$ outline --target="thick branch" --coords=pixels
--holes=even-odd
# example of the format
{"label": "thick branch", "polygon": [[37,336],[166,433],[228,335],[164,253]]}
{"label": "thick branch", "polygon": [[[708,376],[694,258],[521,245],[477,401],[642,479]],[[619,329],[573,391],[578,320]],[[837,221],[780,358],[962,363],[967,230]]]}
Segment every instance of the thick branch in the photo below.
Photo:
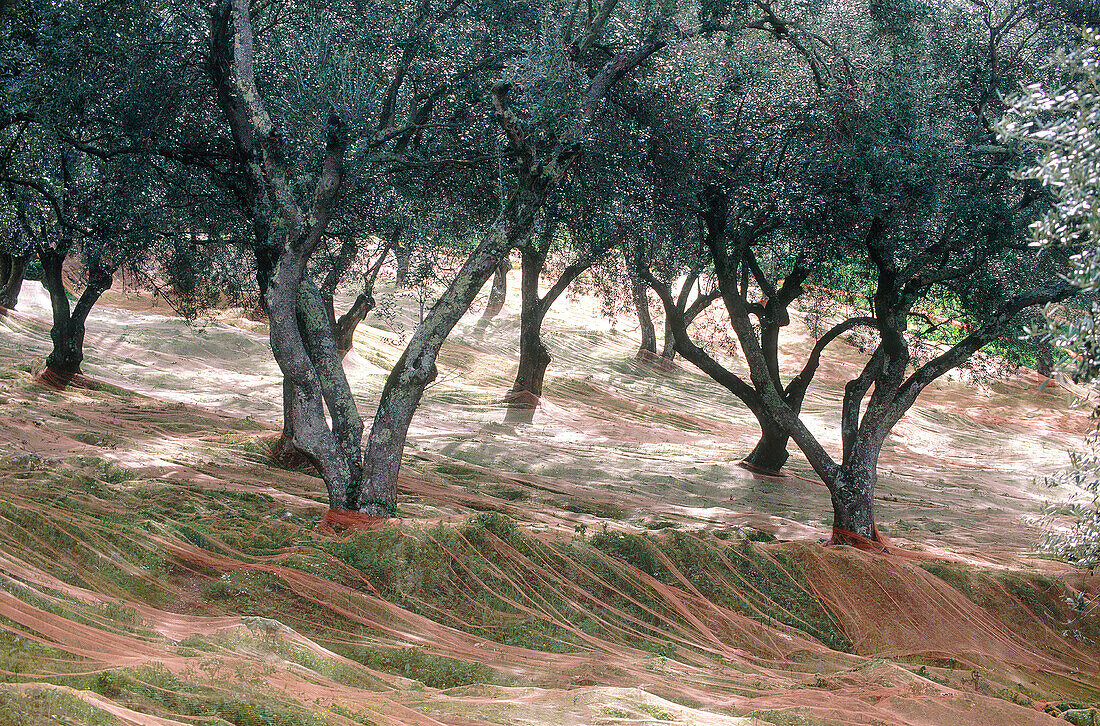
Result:
{"label": "thick branch", "polygon": [[312,232],[308,237],[302,236],[305,225],[304,216],[288,181],[281,144],[282,140],[264,105],[255,82],[253,63],[254,47],[248,4],[248,0],[224,0],[219,7],[223,9],[228,1],[232,3],[228,16],[223,20],[224,15],[215,14],[215,23],[232,20],[232,29],[227,36],[215,33],[215,40],[232,44],[221,52],[231,63],[231,87],[237,102],[247,110],[247,123],[263,151],[263,166],[267,182],[285,220],[288,244],[298,244],[312,237]]}
{"label": "thick branch", "polygon": [[730,268],[724,244],[714,235],[708,234],[706,241],[715,262],[715,268],[723,301],[729,314],[730,322],[740,344],[749,368],[752,387],[766,406],[768,411],[783,427],[800,448],[815,471],[830,488],[834,487],[837,465],[801,420],[798,413],[787,404],[771,373],[767,358],[753,328],[746,304],[736,290],[736,281]]}
{"label": "thick branch", "polygon": [[912,405],[922,390],[937,378],[963,362],[979,349],[997,338],[1004,330],[1013,317],[1028,307],[1053,302],[1060,302],[1080,292],[1079,287],[1067,281],[1060,281],[1048,286],[1032,288],[1007,300],[993,312],[979,328],[951,348],[919,368],[901,386],[889,416],[891,427]]}
{"label": "thick branch", "polygon": [[846,320],[833,327],[815,343],[802,370],[788,385],[785,391],[787,396],[791,396],[793,392],[800,388],[804,393],[819,366],[821,354],[828,345],[841,335],[857,327],[862,326],[874,327],[876,321],[870,317],[855,317]]}
{"label": "thick branch", "polygon": [[584,272],[592,267],[594,261],[590,258],[586,258],[569,265],[555,283],[539,301],[540,310],[544,315],[565,290]]}
{"label": "thick branch", "polygon": [[562,146],[568,148],[580,142],[584,130],[593,119],[599,103],[618,81],[640,65],[652,55],[665,47],[666,43],[662,41],[652,41],[645,43],[633,52],[618,54],[605,64],[598,74],[593,78],[582,102],[579,117],[562,137]]}
{"label": "thick branch", "polygon": [[763,403],[752,386],[720,364],[704,350],[692,341],[687,330],[687,320],[674,299],[668,285],[661,282],[645,267],[641,266],[638,271],[643,280],[654,290],[661,300],[674,337],[677,352],[690,362],[749,406],[763,407]]}
{"label": "thick branch", "polygon": [[848,460],[855,443],[860,424],[860,413],[862,401],[870,387],[882,374],[884,354],[880,346],[874,353],[859,376],[846,384],[842,406],[841,425],[843,460]]}
{"label": "thick branch", "polygon": [[604,0],[591,22],[587,26],[583,35],[572,45],[571,54],[575,60],[584,54],[600,37],[612,11],[617,4],[617,0]]}
{"label": "thick branch", "polygon": [[329,115],[327,132],[325,157],[316,189],[309,222],[309,232],[302,251],[307,257],[314,250],[330,220],[337,200],[343,174],[343,160],[346,147],[346,140],[341,119],[334,112]]}
{"label": "thick branch", "polygon": [[402,56],[386,94],[378,125],[378,131],[386,129],[391,125],[393,119],[399,92],[420,44],[410,38],[404,45]]}
{"label": "thick branch", "polygon": [[533,159],[532,151],[527,143],[525,130],[522,123],[511,108],[509,102],[508,95],[511,89],[511,84],[504,82],[498,82],[492,87],[490,95],[494,111],[494,117],[508,139],[510,147],[517,158],[517,162],[521,169],[527,169],[532,165]]}

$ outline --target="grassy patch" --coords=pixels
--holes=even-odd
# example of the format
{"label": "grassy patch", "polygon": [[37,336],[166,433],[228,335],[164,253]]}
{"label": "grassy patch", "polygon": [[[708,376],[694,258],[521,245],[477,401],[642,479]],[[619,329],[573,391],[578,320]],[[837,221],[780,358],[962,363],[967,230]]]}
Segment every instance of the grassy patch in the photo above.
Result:
{"label": "grassy patch", "polygon": [[0,726],[57,726],[61,724],[68,724],[84,726],[115,726],[122,723],[109,713],[86,702],[77,696],[67,692],[53,689],[31,689],[24,693],[20,693],[4,688],[0,688]]}
{"label": "grassy patch", "polygon": [[125,442],[122,438],[107,432],[90,432],[80,432],[73,435],[73,439],[96,447],[105,448],[115,448]]}
{"label": "grassy patch", "polygon": [[[232,694],[221,686],[209,686],[183,680],[162,666],[144,666],[135,668],[113,669],[82,677],[69,679],[66,684],[78,689],[91,691],[133,710],[168,717],[182,717],[190,719],[219,719],[235,726],[327,726],[323,719],[299,707],[280,702],[262,693],[266,674],[259,670],[248,672],[238,670],[235,675],[244,677],[244,683],[237,684]],[[196,680],[215,673],[213,666],[199,666],[203,673],[196,673]]]}
{"label": "grassy patch", "polygon": [[652,542],[648,536],[628,533],[604,531],[594,534],[589,543],[597,549],[611,556],[628,563],[639,570],[655,577],[661,575],[661,567]]}
{"label": "grassy patch", "polygon": [[446,462],[438,464],[434,470],[443,477],[467,486],[492,481],[493,477],[489,476],[485,473],[477,469],[471,468],[455,462]]}
{"label": "grassy patch", "polygon": [[[777,552],[774,560],[757,551],[752,538],[718,550],[704,539],[679,532],[671,532],[662,542],[662,550],[699,591],[715,602],[765,623],[780,623],[804,632],[834,650],[851,653],[851,643],[829,613],[811,593],[805,580],[801,577],[798,564],[781,551]],[[757,530],[749,530],[750,534],[771,535]]]}
{"label": "grassy patch", "polygon": [[619,708],[607,706],[602,706],[599,714],[615,718],[627,719],[632,717],[633,715],[630,711]]}
{"label": "grassy patch", "polygon": [[0,676],[0,681],[22,681],[22,673],[37,673],[43,662],[50,662],[54,671],[79,670],[83,668],[81,659],[47,645],[23,637],[10,630],[11,622],[0,617],[0,671],[5,671]]}
{"label": "grassy patch", "polygon": [[750,712],[747,717],[754,719],[776,726],[821,726],[824,722],[801,714],[794,711],[764,710]]}
{"label": "grassy patch", "polygon": [[491,484],[484,487],[484,491],[494,497],[508,501],[524,501],[530,498],[530,492],[526,490],[499,484]]}
{"label": "grassy patch", "polygon": [[625,518],[626,512],[621,506],[613,502],[588,500],[573,498],[561,504],[561,508],[567,511],[594,516],[599,518],[620,520]]}
{"label": "grassy patch", "polygon": [[372,648],[350,645],[335,645],[332,650],[369,668],[395,674],[418,681],[429,687],[444,689],[467,685],[499,682],[496,674],[491,668],[479,662],[466,662],[429,653],[419,648]]}
{"label": "grassy patch", "polygon": [[639,711],[643,712],[657,720],[662,721],[674,721],[676,718],[663,709],[655,705],[649,704],[639,704],[637,707]]}

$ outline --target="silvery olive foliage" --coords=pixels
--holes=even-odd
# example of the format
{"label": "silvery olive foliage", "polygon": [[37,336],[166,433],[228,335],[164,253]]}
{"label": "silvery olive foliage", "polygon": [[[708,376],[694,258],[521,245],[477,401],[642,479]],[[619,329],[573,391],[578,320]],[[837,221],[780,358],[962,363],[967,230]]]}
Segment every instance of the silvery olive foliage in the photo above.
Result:
{"label": "silvery olive foliage", "polygon": [[[1095,292],[1100,288],[1100,162],[1100,31],[1089,29],[1082,32],[1082,44],[1077,48],[1055,52],[1051,63],[1058,85],[1032,84],[1022,90],[997,128],[1003,140],[1029,144],[1039,149],[1036,163],[1020,172],[1022,177],[1041,181],[1052,194],[1055,201],[1047,213],[1032,225],[1033,243],[1040,248],[1054,248],[1072,251],[1070,278],[1086,292],[1084,309],[1075,313],[1052,305],[1047,310],[1047,325],[1044,331],[1032,331],[1071,354],[1066,371],[1077,381],[1095,384],[1100,378],[1100,329],[1096,324],[1100,311]],[[1050,515],[1070,516],[1075,522],[1070,530],[1049,528],[1043,547],[1067,561],[1094,569],[1100,565],[1100,428],[1095,428],[1086,438],[1084,451],[1071,453],[1071,468],[1047,479],[1049,486],[1067,486],[1083,495],[1084,500],[1051,508]]]}

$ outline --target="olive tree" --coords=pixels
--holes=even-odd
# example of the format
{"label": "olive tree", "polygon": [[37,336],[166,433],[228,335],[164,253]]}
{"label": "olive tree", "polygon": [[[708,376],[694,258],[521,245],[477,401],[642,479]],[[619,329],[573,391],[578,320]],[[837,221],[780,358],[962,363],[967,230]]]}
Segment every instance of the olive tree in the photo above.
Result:
{"label": "olive tree", "polygon": [[[1044,199],[1032,183],[1012,176],[1016,154],[997,145],[993,126],[1003,95],[1034,72],[1034,58],[1045,53],[1061,31],[1030,3],[992,2],[977,8],[926,6],[917,14],[909,2],[875,2],[866,16],[855,7],[836,7],[817,17],[783,18],[763,2],[759,27],[801,62],[801,75],[787,81],[802,85],[803,122],[790,126],[808,163],[756,165],[764,174],[802,176],[820,202],[819,224],[787,224],[797,208],[796,197],[780,196],[777,207],[757,222],[721,181],[704,187],[699,212],[706,230],[704,240],[724,306],[749,372],[746,380],[692,344],[688,331],[677,325],[677,349],[755,410],[774,420],[798,447],[831,493],[835,541],[876,542],[874,502],[879,457],[889,432],[929,384],[1014,327],[1024,310],[1073,296],[1079,286],[1061,277],[1058,254],[1037,255],[1027,243],[1027,226],[1040,214]],[[787,305],[816,279],[850,263],[867,270],[872,290],[868,310],[845,316],[809,351],[803,368],[785,381],[771,351],[769,314],[781,329]],[[864,367],[845,386],[838,423],[841,450],[832,454],[805,423],[791,394],[804,384],[824,343],[853,325],[868,325],[876,339]],[[913,356],[913,327],[941,300],[964,312],[965,333],[923,361]],[[765,250],[778,263],[770,270],[759,262]],[[670,313],[671,300],[659,289]]]}
{"label": "olive tree", "polygon": [[[1047,330],[1034,333],[1057,347],[1071,352],[1068,373],[1081,382],[1095,383],[1100,376],[1100,331],[1095,324],[1100,312],[1096,297],[1100,284],[1100,138],[1100,33],[1088,28],[1075,48],[1055,52],[1049,65],[1053,78],[1044,83],[1027,84],[1014,98],[997,128],[1002,140],[1038,154],[1019,172],[1022,178],[1040,181],[1054,197],[1052,206],[1032,227],[1033,240],[1040,249],[1055,248],[1073,253],[1068,278],[1088,295],[1085,307],[1077,312],[1049,307]],[[1073,503],[1071,515],[1076,521],[1070,531],[1051,531],[1044,545],[1052,552],[1083,567],[1096,568],[1100,562],[1100,439],[1095,429],[1087,436],[1085,451],[1073,454],[1073,467],[1049,479],[1052,485],[1065,484],[1084,492],[1088,501]]]}
{"label": "olive tree", "polygon": [[[13,305],[29,254],[35,255],[42,266],[42,281],[50,293],[53,321],[51,332],[53,348],[45,364],[61,381],[81,370],[87,316],[121,265],[139,260],[159,238],[158,212],[163,206],[165,185],[146,153],[121,153],[143,143],[147,130],[174,116],[179,95],[167,91],[173,87],[173,68],[157,62],[159,50],[149,40],[166,41],[158,18],[146,7],[120,2],[107,7],[78,0],[55,3],[20,0],[16,12],[0,16],[5,75],[0,81],[9,111],[0,122],[5,151],[0,161],[8,238],[5,242],[5,306]],[[82,289],[74,307],[70,302],[62,269],[67,258],[78,254],[83,263]],[[158,86],[162,94],[147,93]]]}
{"label": "olive tree", "polygon": [[[488,101],[514,164],[515,176],[511,194],[449,285],[425,314],[386,381],[363,452],[361,446],[363,426],[340,364],[332,329],[315,284],[306,276],[307,266],[334,214],[347,167],[346,159],[363,151],[383,166],[395,158],[394,144],[428,126],[414,118],[409,125],[392,129],[388,122],[366,129],[363,120],[343,113],[336,103],[324,113],[323,154],[311,205],[304,205],[292,169],[286,130],[277,124],[256,76],[257,46],[247,1],[224,0],[213,7],[210,26],[211,74],[238,153],[255,190],[253,218],[261,220],[271,242],[265,246],[271,276],[264,287],[272,350],[287,382],[294,443],[316,466],[328,487],[330,506],[383,516],[395,512],[397,476],[408,428],[425,388],[436,376],[435,362],[443,342],[508,251],[528,239],[548,193],[565,177],[582,148],[586,133],[606,95],[617,82],[665,45],[652,27],[606,61],[592,61],[594,44],[601,38],[616,3],[608,0],[599,11],[574,25],[579,34],[570,45],[575,58],[591,63],[592,74],[583,78],[550,134],[531,135],[527,122],[513,109],[514,84],[501,81],[492,86]],[[442,38],[448,33],[493,37],[479,13],[523,19],[523,14],[497,4],[468,5],[455,2],[430,18]],[[388,88],[402,89],[403,59]],[[392,94],[387,93],[380,118],[389,119]],[[286,94],[274,97],[282,109]]]}

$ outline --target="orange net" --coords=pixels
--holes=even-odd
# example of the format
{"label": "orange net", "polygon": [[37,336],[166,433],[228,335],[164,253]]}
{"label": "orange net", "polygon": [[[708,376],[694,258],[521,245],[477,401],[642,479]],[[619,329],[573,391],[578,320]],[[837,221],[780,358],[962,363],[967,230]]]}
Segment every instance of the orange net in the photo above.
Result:
{"label": "orange net", "polygon": [[53,390],[62,391],[68,388],[75,388],[89,390],[99,390],[100,386],[97,382],[81,374],[60,370],[47,365],[36,377],[36,381],[42,385]]}
{"label": "orange net", "polygon": [[864,550],[882,553],[891,553],[890,544],[887,538],[879,532],[877,525],[874,526],[874,538],[869,538],[833,525],[831,537],[828,543],[830,545],[848,545]]}
{"label": "orange net", "polygon": [[[1053,595],[1034,611],[1027,600],[1044,594],[961,567],[958,582],[906,561],[849,548],[797,543],[762,545],[682,532],[645,536],[609,532],[573,541],[549,529],[540,534],[494,514],[424,529],[330,509],[318,525],[312,502],[262,498],[269,482],[261,479],[233,494],[226,483],[252,477],[228,468],[203,468],[210,481],[183,491],[148,480],[112,485],[79,462],[48,487],[30,460],[4,463],[11,477],[1,482],[0,635],[34,645],[36,657],[0,667],[10,680],[70,679],[117,668],[168,693],[150,709],[157,719],[180,714],[163,704],[188,698],[190,679],[240,691],[262,666],[266,693],[310,709],[359,705],[374,723],[491,723],[494,709],[506,708],[535,722],[551,723],[569,713],[583,724],[642,702],[683,720],[705,721],[707,712],[793,711],[837,723],[933,724],[1042,723],[1049,717],[1033,705],[1005,701],[996,691],[1057,687],[1066,692],[1100,687],[1100,668],[1094,646],[1070,642],[1056,630],[1068,614]],[[430,679],[453,663],[478,664],[487,679],[502,678],[523,688],[484,686],[446,690],[410,688],[392,674],[395,657],[407,658],[397,674]],[[462,489],[405,474],[401,489],[419,491],[419,502],[447,499]],[[268,471],[285,491],[296,491],[301,474]],[[156,662],[175,675],[171,685],[142,669]],[[270,665],[290,657],[314,670]],[[515,515],[534,514],[538,507],[513,505]],[[510,504],[481,495],[479,507]]]}
{"label": "orange net", "polygon": [[[58,399],[15,365],[48,354],[48,304],[32,298],[25,309],[0,321],[4,415],[0,419],[0,676],[25,693],[59,683],[69,696],[116,707],[124,724],[295,722],[231,709],[244,698],[262,715],[300,708],[336,725],[657,722],[732,723],[730,713],[764,722],[794,721],[901,726],[1057,723],[1043,708],[1047,701],[1093,703],[1100,688],[1100,625],[1078,605],[1081,594],[1100,592],[1097,578],[1019,556],[1035,535],[1022,522],[1032,503],[1019,473],[1088,422],[1049,394],[1014,380],[990,391],[936,385],[898,428],[877,506],[890,554],[821,545],[827,496],[797,453],[782,476],[752,476],[729,465],[759,434],[744,407],[724,401],[690,369],[655,378],[630,362],[637,342],[626,336],[560,336],[554,370],[534,424],[521,432],[500,426],[503,371],[514,355],[505,344],[448,345],[440,355],[441,381],[428,392],[398,486],[408,520],[371,523],[355,513],[326,512],[318,478],[268,466],[278,409],[278,374],[260,334],[211,324],[205,340],[167,319],[111,312],[144,336],[139,347],[109,319],[97,320],[87,368],[99,379],[157,391],[190,374],[179,400],[222,406],[220,413],[106,390]],[[806,400],[809,416],[829,411],[858,355],[841,347]],[[377,392],[380,372],[361,363],[357,390]],[[949,559],[912,561],[904,548],[917,543]],[[768,534],[795,542],[752,542]]]}
{"label": "orange net", "polygon": [[358,531],[373,529],[384,526],[391,520],[386,517],[368,515],[355,510],[336,509],[330,508],[314,527],[314,531],[328,535],[342,535]]}

